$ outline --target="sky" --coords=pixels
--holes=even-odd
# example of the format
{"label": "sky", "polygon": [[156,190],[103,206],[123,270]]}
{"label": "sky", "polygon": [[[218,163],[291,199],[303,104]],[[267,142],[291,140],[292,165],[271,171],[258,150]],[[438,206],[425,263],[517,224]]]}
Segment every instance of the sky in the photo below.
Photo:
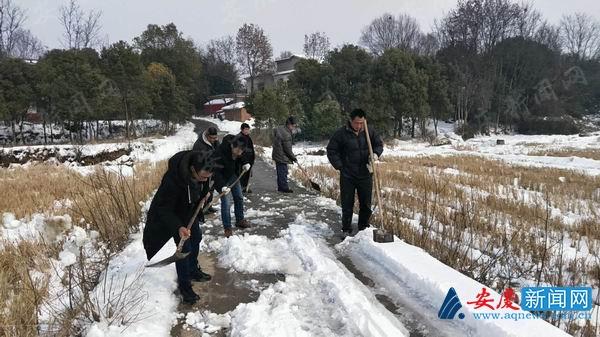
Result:
{"label": "sky", "polygon": [[[112,43],[121,40],[130,41],[143,32],[148,24],[164,25],[173,22],[184,35],[191,38],[199,45],[203,45],[211,39],[234,34],[243,23],[256,23],[264,29],[272,44],[275,57],[285,50],[301,54],[305,34],[317,31],[325,32],[329,37],[333,48],[348,43],[358,43],[361,30],[375,18],[386,12],[394,14],[405,13],[415,17],[425,32],[430,31],[436,21],[455,6],[458,0],[224,0],[218,1],[195,0],[78,0],[81,7],[86,10],[93,9],[102,11],[102,34]],[[18,5],[26,10],[28,19],[25,25],[49,48],[60,48],[62,31],[58,18],[59,7],[69,0],[12,0]],[[585,12],[600,19],[600,0],[536,0],[533,5],[552,23],[559,23],[561,15],[577,12]]]}

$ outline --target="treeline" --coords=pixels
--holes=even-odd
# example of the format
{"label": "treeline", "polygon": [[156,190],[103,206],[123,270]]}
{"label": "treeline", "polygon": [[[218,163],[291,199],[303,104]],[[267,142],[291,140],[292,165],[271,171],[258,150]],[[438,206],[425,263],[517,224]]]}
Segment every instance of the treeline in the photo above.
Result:
{"label": "treeline", "polygon": [[585,14],[565,15],[558,26],[551,25],[530,5],[504,0],[462,0],[445,17],[437,21],[433,32],[426,34],[421,31],[415,19],[405,14],[398,15],[384,14],[363,29],[359,45],[345,45],[328,52],[323,61],[305,60],[299,62],[288,83],[281,83],[253,95],[249,105],[259,124],[269,127],[281,122],[288,113],[303,117],[303,135],[309,139],[326,138],[346,117],[348,111],[360,107],[368,111],[373,124],[388,136],[414,135],[429,135],[424,131],[427,121],[456,120],[464,137],[471,137],[476,133],[519,131],[523,133],[575,133],[579,131],[578,119],[585,115],[600,113],[600,22]]}
{"label": "treeline", "polygon": [[[109,120],[125,120],[126,137],[135,136],[134,129],[129,126],[134,120],[151,118],[163,121],[166,132],[171,122],[179,122],[192,115],[197,107],[202,105],[208,95],[216,93],[231,93],[240,88],[234,66],[220,61],[198,49],[191,40],[183,37],[174,24],[164,26],[150,25],[132,44],[120,41],[98,51],[92,48],[52,50],[47,52],[34,63],[20,59],[7,57],[0,59],[0,119],[12,124],[13,142],[25,142],[21,132],[26,115],[32,107],[40,113],[44,124],[44,140],[53,139],[46,136],[46,124],[61,123],[72,139],[83,141],[95,137],[87,132],[89,128],[86,124]],[[211,71],[219,67],[219,76],[211,79]]]}

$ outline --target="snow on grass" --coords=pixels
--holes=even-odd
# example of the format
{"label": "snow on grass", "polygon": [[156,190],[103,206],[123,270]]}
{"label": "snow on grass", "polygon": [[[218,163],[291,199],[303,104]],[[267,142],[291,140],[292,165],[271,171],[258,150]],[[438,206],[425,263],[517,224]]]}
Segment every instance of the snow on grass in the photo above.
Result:
{"label": "snow on grass", "polygon": [[[144,222],[140,222],[140,232],[133,235],[131,243],[121,252],[111,260],[105,273],[101,278],[113,280],[114,284],[122,284],[141,289],[145,295],[140,297],[142,301],[136,306],[128,309],[140,313],[139,318],[127,326],[107,325],[107,317],[102,317],[101,322],[92,324],[87,331],[87,337],[114,337],[118,336],[131,337],[169,336],[172,325],[177,319],[177,306],[179,302],[173,292],[177,289],[175,264],[160,268],[146,268],[146,254],[142,243]],[[174,243],[171,239],[157,254],[151,262],[159,261],[172,255],[177,250]],[[105,283],[100,283],[93,292],[101,295],[105,289]],[[148,210],[151,199],[145,203],[144,212]]]}

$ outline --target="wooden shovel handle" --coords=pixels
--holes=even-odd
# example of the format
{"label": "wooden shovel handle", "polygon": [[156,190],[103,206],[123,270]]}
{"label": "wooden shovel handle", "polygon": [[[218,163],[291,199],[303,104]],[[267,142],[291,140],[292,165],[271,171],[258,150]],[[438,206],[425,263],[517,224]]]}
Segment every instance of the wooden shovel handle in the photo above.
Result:
{"label": "wooden shovel handle", "polygon": [[[191,231],[191,228],[202,207],[208,196],[208,193],[203,199],[199,201],[198,205],[186,228]],[[216,205],[220,198],[230,192],[221,192],[213,202],[202,209],[203,213],[207,211],[211,206]],[[228,186],[229,191],[237,183],[238,183],[241,178],[248,170],[243,170],[242,172],[234,182]],[[184,244],[187,238],[181,238],[179,243],[177,247],[177,252],[181,252]]]}

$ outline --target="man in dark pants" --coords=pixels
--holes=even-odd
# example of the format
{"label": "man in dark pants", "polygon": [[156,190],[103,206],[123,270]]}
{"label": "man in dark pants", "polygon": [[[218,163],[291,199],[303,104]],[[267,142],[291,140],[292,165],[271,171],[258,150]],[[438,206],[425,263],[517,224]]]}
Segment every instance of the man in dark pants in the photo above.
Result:
{"label": "man in dark pants", "polygon": [[[246,147],[245,141],[240,135],[226,135],[214,155],[219,159],[215,163],[219,167],[215,169],[214,180],[215,182],[214,187],[217,192],[224,193],[229,193],[228,188],[240,175],[244,166],[249,170],[251,164],[241,162],[240,158]],[[236,221],[235,225],[237,228],[244,229],[251,227],[250,223],[244,219],[243,198],[240,182],[239,181],[231,187],[231,193],[234,203],[234,210]],[[233,234],[232,230],[230,208],[231,205],[227,195],[221,197],[221,217],[224,229],[224,236],[229,237]]]}
{"label": "man in dark pants", "polygon": [[292,151],[293,137],[293,132],[297,125],[294,116],[289,116],[285,125],[280,126],[274,130],[273,137],[273,143],[272,158],[276,164],[277,179],[278,191],[285,193],[294,193],[288,186],[288,165],[298,161]]}
{"label": "man in dark pants", "polygon": [[[197,151],[207,151],[209,152],[214,151],[218,148],[219,144],[218,137],[218,129],[214,127],[210,127],[203,131],[194,144],[192,150]],[[213,200],[213,194],[214,190],[212,187],[211,189],[205,205],[211,204]],[[211,214],[216,213],[216,209],[211,206],[208,209],[206,213]]]}
{"label": "man in dark pants", "polygon": [[[241,137],[245,140],[246,144],[246,148],[244,152],[241,157],[242,164],[250,164],[253,168],[255,160],[255,154],[254,149],[253,142],[250,136],[250,126],[246,123],[242,123],[241,127],[241,131],[239,135]],[[249,180],[251,176],[251,171],[245,174],[240,180],[241,185],[243,193],[252,193],[249,187]]]}
{"label": "man in dark pants", "polygon": [[[358,230],[362,230],[369,227],[369,219],[372,213],[371,208],[373,180],[368,147],[364,125],[366,114],[362,109],[354,109],[350,116],[350,120],[347,125],[337,130],[331,138],[327,147],[327,156],[333,167],[340,172],[340,190],[342,210],[342,230],[346,235],[352,232],[351,224],[355,197],[355,192],[357,193],[360,207],[359,211]],[[376,161],[383,151],[383,142],[374,130],[368,129]]]}
{"label": "man in dark pants", "polygon": [[201,282],[210,280],[211,276],[202,272],[198,265],[199,246],[202,236],[199,224],[205,220],[201,211],[193,222],[191,230],[186,229],[199,203],[203,204],[209,192],[210,181],[213,173],[215,160],[210,153],[193,151],[182,151],[169,158],[168,168],[154,197],[147,215],[147,219],[143,235],[143,243],[149,261],[158,252],[172,236],[177,245],[181,238],[189,238],[184,244],[182,252],[190,252],[187,257],[176,262],[178,285],[184,303],[192,304],[200,298],[192,289],[191,281]]}

